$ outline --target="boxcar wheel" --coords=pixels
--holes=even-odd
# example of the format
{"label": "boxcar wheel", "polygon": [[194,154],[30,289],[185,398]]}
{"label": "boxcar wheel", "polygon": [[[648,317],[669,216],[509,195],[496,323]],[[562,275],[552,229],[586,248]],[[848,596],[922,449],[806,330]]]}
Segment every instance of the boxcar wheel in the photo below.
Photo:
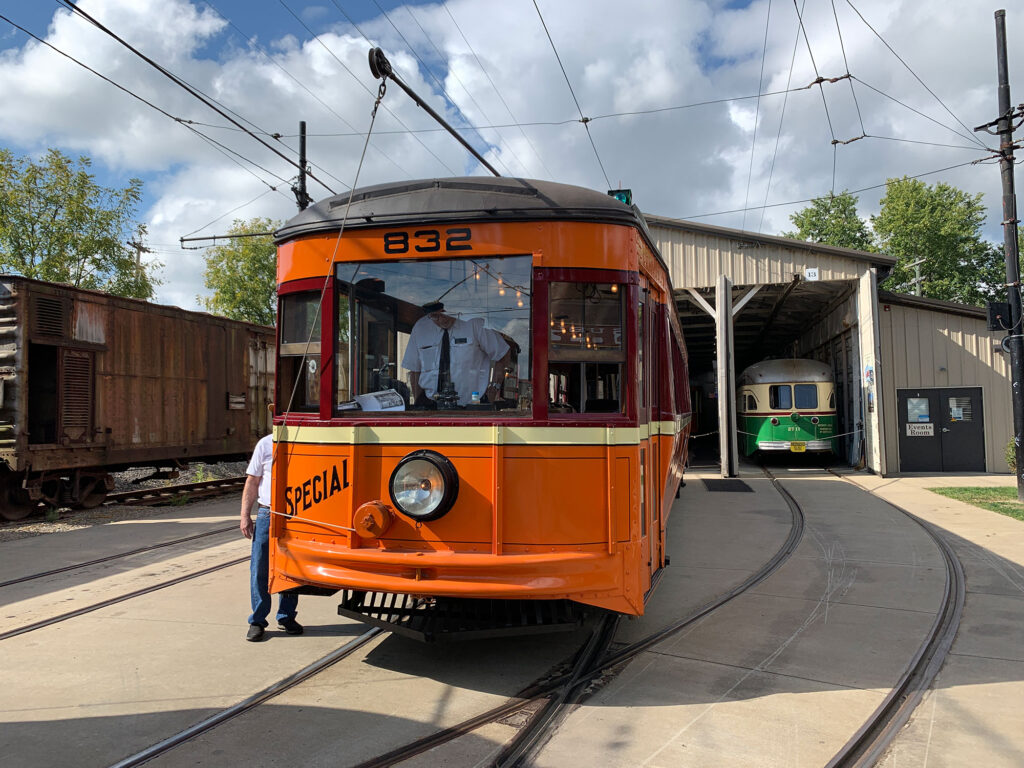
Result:
{"label": "boxcar wheel", "polygon": [[102,504],[109,494],[106,481],[109,475],[94,478],[92,486],[83,494],[81,500],[77,506],[84,509],[92,509]]}
{"label": "boxcar wheel", "polygon": [[37,508],[38,504],[31,500],[27,492],[12,481],[0,485],[0,516],[9,521],[15,521],[23,519],[29,515]]}

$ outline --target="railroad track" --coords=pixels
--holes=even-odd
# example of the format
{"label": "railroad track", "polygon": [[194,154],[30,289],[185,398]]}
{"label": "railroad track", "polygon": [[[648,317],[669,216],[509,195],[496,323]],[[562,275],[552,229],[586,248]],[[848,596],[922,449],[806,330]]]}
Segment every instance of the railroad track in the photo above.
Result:
{"label": "railroad track", "polygon": [[219,528],[209,531],[160,543],[137,548],[132,550],[65,566],[0,582],[0,588],[16,585],[53,575],[71,571],[91,566],[103,564],[134,555],[168,547],[220,534],[238,530],[238,525],[232,525],[227,527]]}
{"label": "railroad track", "polygon": [[[603,614],[584,645],[577,653],[568,671],[532,684],[503,704],[460,723],[360,764],[358,768],[391,766],[469,734],[482,726],[525,711],[530,713],[516,735],[489,764],[506,768],[522,765],[540,750],[564,717],[588,695],[586,686],[608,675],[645,650],[693,624],[758,584],[782,566],[797,547],[803,535],[804,523],[802,511],[784,489],[776,485],[790,507],[792,519],[790,534],[781,547],[762,568],[733,589],[669,626],[614,652],[610,651],[619,617],[613,614]],[[374,628],[289,677],[277,682],[254,695],[114,764],[111,768],[132,768],[155,758],[302,683],[346,657],[373,639],[388,633],[383,629]]]}
{"label": "railroad track", "polygon": [[[958,630],[965,600],[965,577],[962,565],[949,544],[936,528],[907,511],[871,492],[875,496],[914,521],[933,539],[941,554],[946,565],[946,580],[942,604],[928,633],[893,688],[868,719],[829,762],[826,768],[864,768],[875,765],[907,722],[931,685],[946,659]],[[829,467],[824,468],[847,483],[846,478]]]}
{"label": "railroad track", "polygon": [[125,504],[129,505],[154,506],[165,504],[178,503],[197,498],[220,495],[241,488],[245,483],[246,475],[164,487],[139,489],[108,494],[103,502],[104,505]]}
{"label": "railroad track", "polygon": [[68,611],[55,616],[0,633],[0,641],[57,624],[70,619],[113,605],[164,589],[236,565],[249,561],[250,557],[246,555],[245,557],[233,559],[229,561],[212,566],[124,594]]}

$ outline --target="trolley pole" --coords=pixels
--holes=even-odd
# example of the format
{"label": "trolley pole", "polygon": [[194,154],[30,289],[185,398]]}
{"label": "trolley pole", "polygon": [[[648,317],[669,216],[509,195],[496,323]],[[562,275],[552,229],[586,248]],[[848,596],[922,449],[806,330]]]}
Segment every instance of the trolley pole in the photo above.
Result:
{"label": "trolley pole", "polygon": [[1013,131],[1024,117],[1024,103],[1013,110],[1010,98],[1005,22],[1005,10],[997,10],[995,14],[998,81],[998,100],[999,118],[974,130],[985,130],[1000,137],[999,151],[1002,186],[1002,201],[1007,298],[1010,310],[1009,336],[1004,340],[1004,348],[1008,346],[1010,355],[1017,488],[1019,500],[1024,500],[1024,407],[1024,328],[1021,324],[1022,316],[1018,246],[1018,223],[1015,193]]}

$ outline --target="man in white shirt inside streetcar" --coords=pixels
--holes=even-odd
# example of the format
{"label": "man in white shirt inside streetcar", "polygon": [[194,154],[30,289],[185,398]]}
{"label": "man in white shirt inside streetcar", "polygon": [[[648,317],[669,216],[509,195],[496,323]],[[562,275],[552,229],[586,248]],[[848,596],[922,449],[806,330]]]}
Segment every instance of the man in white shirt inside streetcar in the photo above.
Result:
{"label": "man in white shirt inside streetcar", "polygon": [[442,302],[431,302],[422,308],[428,313],[414,324],[402,364],[410,373],[411,394],[414,402],[422,404],[424,398],[434,399],[443,390],[446,373],[458,397],[458,405],[466,405],[472,403],[475,392],[482,401],[493,403],[499,398],[505,370],[511,356],[509,344],[496,331],[486,328],[481,321],[465,321],[446,314]]}

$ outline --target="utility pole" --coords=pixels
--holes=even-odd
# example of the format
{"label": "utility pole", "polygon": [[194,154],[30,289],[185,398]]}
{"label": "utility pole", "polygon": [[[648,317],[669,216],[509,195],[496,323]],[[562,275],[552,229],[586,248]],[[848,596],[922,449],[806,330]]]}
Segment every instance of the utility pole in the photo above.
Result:
{"label": "utility pole", "polygon": [[142,252],[149,253],[153,251],[140,242],[133,240],[129,240],[125,243],[136,250],[135,269],[135,275],[136,283],[141,283],[141,274],[142,270],[141,265],[141,256]]}
{"label": "utility pole", "polygon": [[300,121],[299,126],[299,171],[297,185],[291,188],[295,195],[299,211],[305,210],[312,201],[307,192],[306,185],[307,164],[306,159],[306,125],[305,121]]}
{"label": "utility pole", "polygon": [[1009,335],[1004,341],[1004,348],[1008,345],[1010,354],[1016,472],[1018,499],[1024,502],[1024,405],[1024,329],[1021,324],[1022,317],[1017,227],[1018,223],[1015,193],[1013,132],[1024,120],[1024,103],[1015,108],[1011,107],[1005,25],[1005,10],[997,10],[995,14],[998,81],[998,101],[999,117],[994,121],[977,128],[999,136],[1000,142],[999,151],[1002,186],[1002,202],[1007,295],[1010,311]]}

